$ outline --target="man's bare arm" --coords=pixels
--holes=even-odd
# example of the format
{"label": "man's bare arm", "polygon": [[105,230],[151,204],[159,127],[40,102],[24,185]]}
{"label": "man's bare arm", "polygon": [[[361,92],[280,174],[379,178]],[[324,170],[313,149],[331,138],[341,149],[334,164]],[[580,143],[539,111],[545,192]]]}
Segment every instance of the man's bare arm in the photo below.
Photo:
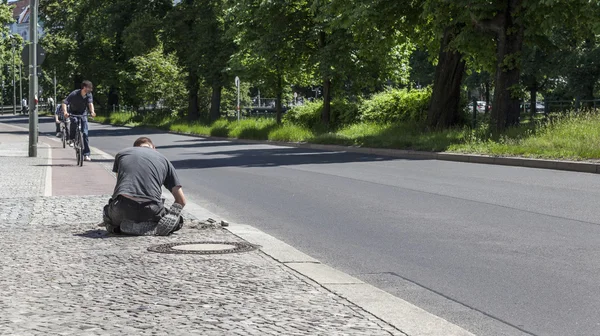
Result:
{"label": "man's bare arm", "polygon": [[93,103],[89,103],[88,106],[90,112],[92,117],[96,117],[96,113],[95,112]]}
{"label": "man's bare arm", "polygon": [[61,104],[63,113],[65,117],[68,117],[67,106],[64,102]]}
{"label": "man's bare arm", "polygon": [[186,204],[186,199],[181,186],[175,186],[171,191],[172,195],[174,196],[175,202],[175,203],[180,204],[183,208]]}

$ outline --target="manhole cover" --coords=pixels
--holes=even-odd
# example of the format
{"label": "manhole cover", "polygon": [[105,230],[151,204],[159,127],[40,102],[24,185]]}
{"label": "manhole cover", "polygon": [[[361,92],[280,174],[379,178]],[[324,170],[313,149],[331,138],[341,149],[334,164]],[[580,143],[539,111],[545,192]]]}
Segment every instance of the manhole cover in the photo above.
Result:
{"label": "manhole cover", "polygon": [[259,246],[243,242],[182,242],[178,243],[172,243],[152,246],[148,248],[148,251],[160,253],[177,254],[217,254],[238,253],[256,250]]}

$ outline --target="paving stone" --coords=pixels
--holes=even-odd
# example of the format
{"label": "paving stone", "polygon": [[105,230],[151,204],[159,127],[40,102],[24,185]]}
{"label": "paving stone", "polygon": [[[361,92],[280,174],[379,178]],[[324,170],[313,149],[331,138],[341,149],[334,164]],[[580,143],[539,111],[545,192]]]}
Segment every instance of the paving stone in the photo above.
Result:
{"label": "paving stone", "polygon": [[[168,237],[135,237],[110,235],[97,225],[102,221],[102,209],[110,196],[76,196],[41,197],[45,167],[34,160],[22,162],[7,156],[0,159],[0,187],[11,185],[18,181],[29,188],[18,196],[2,188],[0,198],[0,289],[0,334],[5,335],[330,335],[403,335],[402,333],[359,308],[290,270],[259,251],[238,254],[206,255],[177,255],[148,252],[148,246],[165,243],[209,241],[237,242],[242,240],[218,226],[211,226],[185,213],[186,222],[182,230]],[[9,169],[10,163],[22,164],[24,168],[5,174]]]}

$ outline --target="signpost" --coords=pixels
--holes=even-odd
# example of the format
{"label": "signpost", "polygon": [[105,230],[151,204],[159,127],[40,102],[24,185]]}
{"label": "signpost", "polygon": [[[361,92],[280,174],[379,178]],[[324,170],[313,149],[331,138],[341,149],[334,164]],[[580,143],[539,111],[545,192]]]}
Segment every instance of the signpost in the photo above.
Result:
{"label": "signpost", "polygon": [[[30,41],[32,46],[29,50],[29,70],[30,78],[29,99],[30,103],[29,124],[29,157],[37,157],[38,127],[38,114],[37,105],[35,102],[38,85],[37,68],[38,63],[37,60],[38,53],[37,52],[37,40],[38,32],[37,28],[38,22],[38,0],[31,0],[30,5],[31,10],[30,15]],[[40,60],[44,59],[46,55],[41,55]]]}
{"label": "signpost", "polygon": [[12,68],[13,76],[13,82],[12,80],[13,88],[13,115],[16,115],[16,74],[15,51],[15,47],[14,42],[15,44],[14,38],[11,42],[12,48],[12,62],[13,70]]}
{"label": "signpost", "polygon": [[235,80],[235,84],[237,88],[237,116],[239,122],[240,120],[240,81],[239,77],[236,76]]}

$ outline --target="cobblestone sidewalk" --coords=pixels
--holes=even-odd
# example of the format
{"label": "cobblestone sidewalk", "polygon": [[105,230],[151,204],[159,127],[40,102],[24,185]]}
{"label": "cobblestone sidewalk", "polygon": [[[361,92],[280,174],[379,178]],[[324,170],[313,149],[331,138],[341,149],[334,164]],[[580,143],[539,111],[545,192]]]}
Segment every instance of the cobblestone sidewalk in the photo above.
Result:
{"label": "cobblestone sidewalk", "polygon": [[[6,142],[0,142],[0,253],[0,289],[0,335],[404,335],[397,330],[347,301],[288,269],[259,251],[239,254],[211,255],[173,255],[147,252],[149,246],[162,243],[206,241],[239,241],[237,237],[223,229],[197,229],[189,225],[175,235],[168,237],[134,237],[110,236],[98,226],[101,220],[101,208],[109,196],[62,197],[42,197],[44,173],[43,159],[30,159],[6,154],[2,149]],[[12,186],[16,180],[30,187],[28,192],[17,194]],[[11,149],[22,145],[13,142]]]}

